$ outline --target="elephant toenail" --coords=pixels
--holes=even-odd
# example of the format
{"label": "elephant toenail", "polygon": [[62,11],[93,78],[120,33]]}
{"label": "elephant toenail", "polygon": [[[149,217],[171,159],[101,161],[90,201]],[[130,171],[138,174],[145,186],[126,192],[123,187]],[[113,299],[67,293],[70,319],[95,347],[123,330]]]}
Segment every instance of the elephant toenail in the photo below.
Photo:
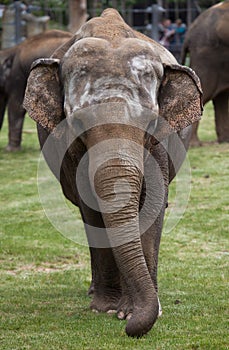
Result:
{"label": "elephant toenail", "polygon": [[132,313],[129,313],[126,318],[126,320],[130,320],[132,316]]}
{"label": "elephant toenail", "polygon": [[108,310],[107,313],[108,314],[110,314],[111,315],[116,313],[118,311],[116,310],[110,309],[112,310]]}
{"label": "elephant toenail", "polygon": [[97,313],[98,313],[100,312],[96,309],[92,309],[92,312]]}
{"label": "elephant toenail", "polygon": [[117,316],[120,320],[122,320],[126,317],[125,316],[124,312],[120,311]]}

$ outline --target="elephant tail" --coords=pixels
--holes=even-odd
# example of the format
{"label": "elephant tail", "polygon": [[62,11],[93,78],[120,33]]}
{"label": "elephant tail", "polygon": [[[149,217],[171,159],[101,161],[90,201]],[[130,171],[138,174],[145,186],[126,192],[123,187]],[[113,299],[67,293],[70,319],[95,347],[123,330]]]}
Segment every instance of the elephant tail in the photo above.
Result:
{"label": "elephant tail", "polygon": [[4,118],[4,114],[2,115],[0,115],[0,130],[1,130]]}
{"label": "elephant tail", "polygon": [[1,101],[0,108],[0,131],[1,129],[3,124],[5,112],[7,103],[7,98],[5,96],[1,96],[0,94]]}

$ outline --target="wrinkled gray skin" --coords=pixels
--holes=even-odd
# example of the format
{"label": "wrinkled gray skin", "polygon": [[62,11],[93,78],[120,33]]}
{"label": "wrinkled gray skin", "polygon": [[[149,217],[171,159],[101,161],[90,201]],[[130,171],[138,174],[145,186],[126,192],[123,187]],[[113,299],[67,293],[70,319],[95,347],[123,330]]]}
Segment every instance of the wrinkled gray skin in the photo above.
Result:
{"label": "wrinkled gray skin", "polygon": [[[196,73],[200,79],[203,91],[203,105],[211,100],[213,101],[215,116],[215,124],[218,143],[229,142],[229,1],[225,1],[208,9],[198,16],[189,29],[186,35],[182,55],[182,64],[184,64],[186,56],[189,52],[190,56],[190,66]],[[193,145],[201,145],[200,141],[197,135],[198,123],[196,123],[193,128],[191,143]]]}
{"label": "wrinkled gray skin", "polygon": [[58,47],[71,38],[72,34],[63,31],[55,30],[51,30],[35,36],[26,40],[22,43],[14,47],[0,51],[0,129],[1,129],[6,108],[8,105],[9,135],[9,142],[6,149],[9,151],[16,151],[20,149],[21,143],[23,123],[25,114],[25,110],[22,105],[27,81],[29,74],[31,65],[34,60],[40,57],[49,57],[54,51]]}
{"label": "wrinkled gray skin", "polygon": [[[85,225],[91,256],[93,296],[90,308],[102,312],[116,312],[119,318],[128,320],[126,328],[127,335],[140,337],[151,329],[159,314],[157,278],[157,263],[162,225],[167,199],[169,183],[185,157],[185,151],[175,140],[179,131],[182,142],[187,148],[191,124],[201,118],[201,92],[198,79],[193,71],[178,64],[172,55],[160,45],[128,27],[115,9],[106,9],[100,17],[91,19],[76,33],[75,37],[54,53],[50,59],[38,60],[34,63],[28,81],[24,104],[30,116],[37,122],[39,139],[46,159],[50,167],[60,182],[65,196],[80,209]],[[72,142],[61,163],[60,159],[61,147],[66,145],[73,132],[77,133],[81,129],[83,133]],[[143,151],[145,147],[152,155],[160,167],[150,168],[149,159]],[[137,216],[148,197],[149,201],[141,220]],[[152,219],[150,226],[140,235],[143,224]],[[163,144],[166,144],[174,161],[172,165]],[[86,192],[90,201],[87,205],[80,194]],[[78,170],[80,161],[86,155],[85,165]],[[95,228],[104,228],[102,238]],[[154,130],[154,137],[149,134],[151,126]],[[160,114],[163,118],[154,120]]]}

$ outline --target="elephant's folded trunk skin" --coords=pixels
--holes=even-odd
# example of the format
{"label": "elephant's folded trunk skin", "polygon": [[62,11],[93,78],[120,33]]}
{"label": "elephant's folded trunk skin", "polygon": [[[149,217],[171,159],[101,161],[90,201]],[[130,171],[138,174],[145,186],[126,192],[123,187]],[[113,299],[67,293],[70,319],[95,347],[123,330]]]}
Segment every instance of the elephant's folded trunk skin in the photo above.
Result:
{"label": "elephant's folded trunk skin", "polygon": [[[140,337],[148,332],[152,327],[157,318],[159,309],[157,295],[150,276],[143,253],[139,229],[139,220],[138,216],[139,208],[139,202],[142,185],[143,174],[143,156],[141,148],[136,147],[136,153],[124,146],[125,150],[121,157],[113,156],[98,167],[101,163],[100,156],[92,155],[89,154],[91,173],[95,174],[94,177],[90,175],[91,183],[100,206],[109,239],[117,265],[128,289],[129,296],[133,301],[133,314],[126,327],[126,332],[129,336]],[[131,153],[132,159],[128,158]],[[96,174],[94,167],[97,167]],[[136,157],[132,156],[134,152]]]}

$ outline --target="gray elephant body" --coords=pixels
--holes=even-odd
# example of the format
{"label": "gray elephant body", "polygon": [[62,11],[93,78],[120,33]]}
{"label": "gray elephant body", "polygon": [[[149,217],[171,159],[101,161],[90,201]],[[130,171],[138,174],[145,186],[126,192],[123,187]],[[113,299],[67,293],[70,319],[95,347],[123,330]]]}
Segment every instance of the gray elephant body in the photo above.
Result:
{"label": "gray elephant body", "polygon": [[0,94],[1,98],[0,107],[0,129],[1,129],[6,108],[8,104],[9,134],[9,142],[7,148],[8,151],[20,149],[23,123],[24,119],[25,111],[22,105],[27,81],[29,74],[31,65],[34,60],[40,57],[49,57],[54,51],[58,47],[71,38],[72,34],[63,31],[55,30],[51,30],[44,33],[37,35],[26,40],[22,43],[12,48],[0,51]]}
{"label": "gray elephant body", "polygon": [[[182,63],[185,64],[185,59],[188,53],[190,54],[190,66],[198,75],[200,79],[203,91],[203,102],[204,104],[211,100],[213,101],[215,113],[215,123],[218,142],[229,142],[229,24],[229,0],[213,6],[198,16],[189,29],[186,35],[182,55]],[[197,134],[198,123],[193,129],[192,144],[200,144]]]}
{"label": "gray elephant body", "polygon": [[93,18],[80,28],[74,37],[55,52],[50,59],[38,60],[34,64],[29,77],[24,101],[24,105],[33,119],[37,122],[39,139],[46,161],[61,184],[65,196],[73,203],[79,207],[84,222],[91,254],[93,297],[90,308],[108,313],[115,309],[121,319],[128,319],[126,331],[129,336],[140,336],[148,332],[158,317],[159,309],[157,283],[157,265],[160,239],[169,183],[184,160],[191,124],[201,117],[201,92],[198,80],[193,71],[178,64],[170,53],[160,45],[141,34],[132,30],[115,10],[107,8],[99,18]]}

